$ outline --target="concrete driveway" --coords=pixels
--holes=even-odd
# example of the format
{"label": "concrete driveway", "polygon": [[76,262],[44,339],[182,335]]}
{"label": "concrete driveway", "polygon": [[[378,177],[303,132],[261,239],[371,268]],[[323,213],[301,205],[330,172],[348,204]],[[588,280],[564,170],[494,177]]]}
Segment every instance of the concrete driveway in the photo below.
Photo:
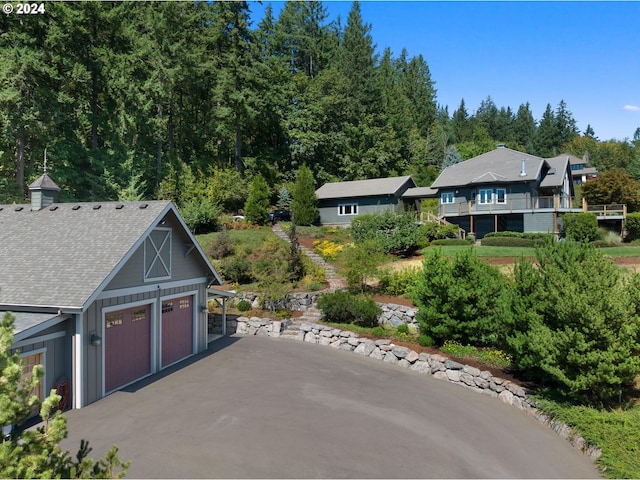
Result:
{"label": "concrete driveway", "polygon": [[62,445],[74,453],[82,437],[90,441],[93,458],[103,455],[113,443],[119,445],[121,458],[133,461],[127,477],[146,478],[585,478],[599,476],[592,462],[530,416],[493,398],[403,368],[323,346],[261,337],[228,337],[211,344],[209,351],[82,409],[67,413],[70,436]]}

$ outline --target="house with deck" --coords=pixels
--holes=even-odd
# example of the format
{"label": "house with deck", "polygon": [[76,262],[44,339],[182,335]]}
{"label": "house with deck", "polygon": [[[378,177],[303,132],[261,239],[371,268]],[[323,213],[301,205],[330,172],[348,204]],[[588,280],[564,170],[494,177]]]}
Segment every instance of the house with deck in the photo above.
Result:
{"label": "house with deck", "polygon": [[320,216],[320,223],[324,225],[347,225],[358,215],[378,213],[385,211],[400,212],[404,211],[403,195],[408,189],[417,187],[411,176],[395,177],[327,183],[316,190],[318,200],[318,208]]}
{"label": "house with deck", "polygon": [[63,407],[80,408],[197,353],[207,350],[209,339],[207,302],[214,298],[222,303],[224,315],[226,299],[233,295],[218,288],[223,282],[173,204],[168,201],[57,203],[59,188],[46,173],[30,186],[31,205],[0,205],[0,316],[9,311],[15,316],[13,352],[18,352],[25,365],[25,374],[38,364],[43,365],[45,374],[38,394],[42,399],[53,387],[63,393]]}
{"label": "house with deck", "polygon": [[456,225],[480,239],[490,232],[503,231],[559,233],[560,214],[568,212],[582,212],[581,208],[572,208],[573,184],[568,156],[545,159],[501,146],[494,150],[444,169],[432,185],[432,189],[438,189],[440,218]]}

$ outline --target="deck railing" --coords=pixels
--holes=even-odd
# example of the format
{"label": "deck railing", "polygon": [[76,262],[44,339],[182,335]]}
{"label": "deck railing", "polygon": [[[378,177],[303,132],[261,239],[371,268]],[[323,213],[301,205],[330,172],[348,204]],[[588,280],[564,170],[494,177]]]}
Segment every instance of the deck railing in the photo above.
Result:
{"label": "deck railing", "polygon": [[583,197],[582,202],[582,206],[583,212],[592,213],[599,217],[603,218],[615,216],[626,218],[627,212],[627,208],[626,204],[595,205],[589,205]]}
{"label": "deck railing", "polygon": [[568,196],[555,196],[533,197],[528,198],[520,197],[513,199],[508,199],[501,203],[481,203],[476,200],[470,200],[466,202],[459,202],[448,204],[440,204],[439,212],[440,216],[455,215],[462,216],[477,213],[510,213],[517,211],[550,209],[557,210],[566,210],[571,209],[571,200]]}

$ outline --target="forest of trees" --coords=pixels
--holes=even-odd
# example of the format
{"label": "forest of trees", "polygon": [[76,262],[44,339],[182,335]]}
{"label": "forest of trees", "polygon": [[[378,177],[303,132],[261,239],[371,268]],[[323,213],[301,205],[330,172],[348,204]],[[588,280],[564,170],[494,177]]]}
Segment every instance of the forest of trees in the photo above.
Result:
{"label": "forest of trees", "polygon": [[318,185],[328,181],[411,174],[419,185],[429,185],[448,159],[467,159],[495,148],[497,143],[544,157],[566,152],[581,156],[588,152],[592,164],[602,171],[621,167],[640,178],[640,127],[632,139],[599,141],[590,126],[581,134],[567,105],[561,99],[555,108],[549,103],[541,119],[535,119],[525,98],[519,108],[498,107],[489,96],[473,112],[463,100],[451,111],[437,102],[437,84],[423,55],[409,57],[406,51],[377,53],[370,26],[362,20],[359,4],[355,1],[346,20],[328,21],[327,8],[319,1],[287,2],[276,19],[270,5],[257,25],[253,22],[250,2],[46,2],[46,14],[0,18],[0,203],[25,201],[27,185],[42,173],[45,148],[49,173],[62,188],[62,200],[97,200],[170,198],[180,204],[205,198],[229,211],[242,204],[250,179],[259,174],[267,181],[274,199],[281,185],[291,183],[299,166],[308,165]]}

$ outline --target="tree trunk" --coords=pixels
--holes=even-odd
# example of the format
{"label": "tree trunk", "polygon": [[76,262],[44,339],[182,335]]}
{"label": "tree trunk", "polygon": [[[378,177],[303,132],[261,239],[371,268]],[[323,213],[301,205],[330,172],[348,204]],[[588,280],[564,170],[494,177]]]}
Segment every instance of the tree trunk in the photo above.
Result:
{"label": "tree trunk", "polygon": [[[158,190],[162,179],[162,149],[163,145],[162,134],[159,126],[158,125],[157,141],[157,145],[156,166],[157,170],[156,175],[156,186]],[[162,102],[160,98],[158,98],[157,109],[158,120],[162,120],[163,116],[163,109]]]}

